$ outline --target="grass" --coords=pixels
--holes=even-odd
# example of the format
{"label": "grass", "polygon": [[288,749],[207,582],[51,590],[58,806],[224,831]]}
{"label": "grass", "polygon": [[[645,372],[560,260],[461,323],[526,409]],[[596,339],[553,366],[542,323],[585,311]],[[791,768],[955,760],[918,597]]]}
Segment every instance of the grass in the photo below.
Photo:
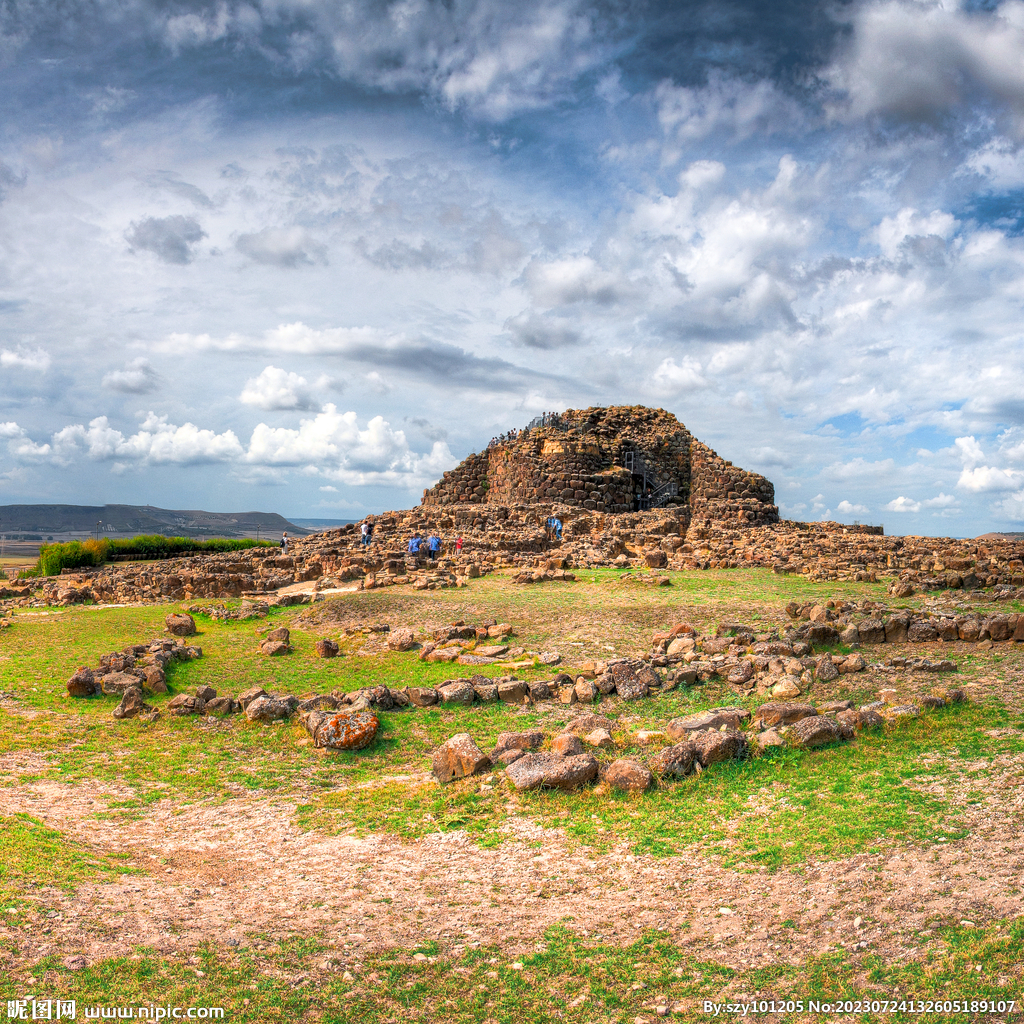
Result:
{"label": "grass", "polygon": [[[961,684],[989,679],[977,700],[819,751],[792,751],[725,765],[634,798],[602,791],[514,793],[498,776],[490,790],[477,777],[442,788],[424,779],[433,747],[456,732],[467,731],[488,751],[500,732],[537,727],[552,736],[571,713],[560,705],[447,707],[381,714],[381,735],[366,751],[344,754],[315,752],[299,724],[256,726],[238,717],[216,724],[166,716],[154,723],[113,720],[114,698],[69,700],[63,684],[78,665],[162,633],[166,606],[16,612],[0,640],[0,714],[18,726],[0,731],[1,785],[15,789],[40,782],[115,787],[121,794],[96,813],[111,819],[145,816],[154,804],[271,797],[291,800],[301,829],[410,839],[461,829],[483,848],[503,843],[512,818],[531,820],[588,849],[665,857],[695,849],[743,872],[797,870],[812,862],[894,849],[924,850],[968,834],[974,810],[992,798],[993,765],[1019,764],[1024,751],[1024,714],[1017,685],[1024,657],[1012,644],[991,652],[957,653]],[[778,998],[855,998],[884,993],[1006,996],[1019,981],[1019,919],[972,929],[939,921],[913,956],[890,962],[870,950],[831,950],[793,964],[783,955],[796,927],[772,926],[779,962],[738,970],[652,932],[625,946],[565,926],[551,931],[513,968],[511,954],[486,946],[439,947],[427,939],[421,948],[363,957],[339,938],[252,941],[243,950],[209,946],[180,957],[141,948],[128,957],[102,958],[80,973],[68,971],[53,957],[19,970],[8,997],[38,989],[87,1003],[225,1006],[233,1020],[400,1021],[624,1021],[653,1018],[656,994],[696,1015],[701,1001],[759,993]],[[233,695],[254,684],[299,695],[373,685],[432,685],[461,674],[502,675],[507,670],[426,664],[413,655],[386,652],[380,634],[345,634],[344,627],[382,622],[425,629],[461,619],[511,621],[516,644],[531,650],[557,649],[569,663],[645,651],[653,631],[684,620],[708,632],[727,619],[784,628],[786,602],[885,598],[882,584],[820,583],[753,570],[671,573],[672,587],[650,587],[614,570],[580,570],[578,583],[517,586],[498,573],[462,589],[418,593],[396,588],[347,595],[307,608],[274,610],[267,620],[223,621],[196,614],[204,658],[168,668],[169,693],[151,699],[161,707],[175,694],[204,684]],[[29,816],[0,819],[0,902],[9,922],[29,927],[40,886],[74,887],[133,869],[130,858],[88,850]],[[616,756],[649,757],[634,734],[721,703],[758,703],[711,682],[626,706],[613,702],[593,708],[616,715]],[[813,696],[869,700],[887,679],[849,674]],[[256,650],[261,631],[288,624],[295,653],[268,659]],[[340,640],[341,658],[315,659],[312,646],[321,635]],[[552,669],[532,668],[517,673],[523,678],[550,678]]]}
{"label": "grass", "polygon": [[[297,938],[278,942],[260,938],[236,951],[206,946],[187,956],[167,956],[142,947],[129,956],[102,960],[79,972],[67,971],[55,957],[34,964],[33,975],[8,983],[7,999],[44,989],[48,998],[76,999],[81,1017],[84,1007],[161,1005],[224,1008],[224,1020],[282,1023],[296,1019],[365,1024],[447,1020],[459,1024],[495,1021],[505,1024],[538,1024],[556,1019],[578,1024],[656,1019],[657,1006],[665,1007],[686,1019],[711,1017],[703,1003],[717,1004],[722,1019],[738,1019],[725,1005],[773,999],[801,1003],[805,1009],[784,1015],[793,1020],[822,1019],[809,1009],[812,1001],[890,1000],[898,1006],[883,1018],[902,1022],[921,1018],[920,1010],[898,1008],[900,1002],[923,1000],[1016,1001],[1020,1013],[1020,944],[1024,939],[1024,924],[1019,919],[971,929],[947,924],[918,939],[914,957],[890,962],[875,953],[832,948],[799,964],[787,963],[788,934],[780,925],[767,936],[783,948],[770,963],[737,970],[671,942],[660,932],[645,932],[624,946],[580,934],[569,923],[550,928],[529,951],[517,954],[472,942],[442,950],[430,940],[415,948],[368,955],[340,941]],[[1009,1019],[1009,1015],[948,1013],[941,1010],[927,1015],[930,1020]],[[864,1012],[839,1018],[873,1020],[879,1015]]]}

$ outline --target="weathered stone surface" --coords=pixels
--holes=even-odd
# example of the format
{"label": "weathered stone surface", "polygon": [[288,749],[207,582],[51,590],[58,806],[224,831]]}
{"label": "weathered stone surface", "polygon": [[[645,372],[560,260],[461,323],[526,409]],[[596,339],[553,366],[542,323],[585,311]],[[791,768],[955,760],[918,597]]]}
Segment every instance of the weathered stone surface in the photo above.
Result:
{"label": "weathered stone surface", "polygon": [[497,684],[482,677],[474,677],[473,683],[476,699],[482,703],[494,703],[499,700]]}
{"label": "weathered stone surface", "polygon": [[593,703],[599,692],[597,687],[594,681],[580,677],[574,685],[574,692],[577,701],[581,703]]}
{"label": "weathered stone surface", "polygon": [[589,712],[583,712],[578,714],[567,723],[563,730],[579,736],[584,736],[596,729],[601,729],[611,733],[614,727],[614,722],[607,717]]}
{"label": "weathered stone surface", "polygon": [[537,749],[543,742],[545,737],[543,731],[535,730],[526,732],[502,732],[498,737],[491,755],[492,760],[508,749],[519,749],[525,751],[531,751]]}
{"label": "weathered stone surface", "polygon": [[838,678],[840,673],[829,656],[824,656],[817,659],[814,673],[817,680],[821,682],[826,682],[834,680]]}
{"label": "weathered stone surface", "polygon": [[292,712],[292,706],[285,700],[269,696],[261,696],[251,701],[245,708],[245,714],[249,721],[267,723],[288,718]]}
{"label": "weathered stone surface", "polygon": [[693,770],[696,756],[696,750],[694,744],[688,740],[662,749],[654,758],[652,762],[652,768],[658,774],[664,777],[683,777],[690,774]]}
{"label": "weathered stone surface", "polygon": [[461,705],[472,705],[476,695],[472,682],[467,679],[457,679],[445,683],[437,688],[442,703]]}
{"label": "weathered stone surface", "polygon": [[131,689],[141,688],[141,680],[136,674],[123,672],[112,672],[103,676],[101,681],[102,693],[109,695],[121,695]]}
{"label": "weathered stone surface", "polygon": [[754,716],[755,723],[764,728],[780,725],[790,725],[807,718],[817,716],[818,712],[813,705],[805,703],[783,702],[767,702],[757,709]]}
{"label": "weathered stone surface", "polygon": [[491,766],[491,760],[479,748],[468,733],[461,733],[452,737],[436,749],[432,758],[432,772],[435,779],[442,783],[472,775],[485,770]]}
{"label": "weathered stone surface", "polygon": [[727,676],[727,680],[730,684],[741,686],[749,681],[752,681],[755,674],[754,665],[748,660],[742,660],[738,664]]}
{"label": "weathered stone surface", "polygon": [[631,759],[622,758],[613,762],[604,772],[603,779],[608,785],[615,789],[631,793],[641,793],[647,790],[653,783],[653,778],[651,773],[646,767]]}
{"label": "weathered stone surface", "polygon": [[415,636],[412,630],[408,628],[403,627],[389,631],[387,647],[392,651],[399,652],[404,652],[412,650],[416,645]]}
{"label": "weathered stone surface", "polygon": [[163,668],[159,665],[150,665],[145,667],[141,670],[144,674],[144,680],[143,685],[144,689],[152,693],[164,693],[168,692],[165,673]]}
{"label": "weathered stone surface", "polygon": [[543,786],[565,790],[574,789],[596,779],[599,768],[596,759],[588,753],[565,757],[552,753],[530,753],[520,758],[506,769],[506,774],[517,790],[529,790]]}
{"label": "weathered stone surface", "polygon": [[785,740],[781,734],[775,729],[768,729],[755,735],[753,739],[759,751],[764,752],[776,748],[785,747]]}
{"label": "weathered stone surface", "polygon": [[899,613],[890,617],[885,625],[885,640],[889,643],[905,643],[908,639],[908,633],[911,617],[909,613]]}
{"label": "weathered stone surface", "polygon": [[506,679],[498,681],[498,697],[500,701],[507,703],[522,704],[528,701],[529,688],[525,682],[517,680]]}
{"label": "weathered stone surface", "polygon": [[840,635],[840,639],[843,644],[848,645],[860,642],[860,636],[859,631],[856,625],[851,624],[844,629]]}
{"label": "weathered stone surface", "polygon": [[530,700],[535,703],[543,701],[552,700],[554,696],[548,682],[544,680],[533,681],[527,682],[528,691]]}
{"label": "weathered stone surface", "polygon": [[167,631],[176,636],[188,636],[195,635],[197,631],[194,620],[191,615],[182,613],[172,613],[165,616],[165,627]]}
{"label": "weathered stone surface", "polygon": [[225,716],[234,712],[237,702],[226,696],[216,696],[205,703],[204,713],[208,715],[221,716]]}
{"label": "weathered stone surface", "polygon": [[278,640],[272,640],[266,639],[260,645],[260,649],[263,654],[269,656],[281,656],[290,653],[291,649],[290,645],[286,642]]}
{"label": "weathered stone surface", "polygon": [[316,641],[315,648],[315,652],[318,657],[325,658],[332,658],[337,657],[340,652],[340,647],[335,641],[327,638],[322,638]]}
{"label": "weathered stone surface", "polygon": [[128,719],[133,718],[143,712],[153,711],[152,707],[144,702],[141,688],[136,687],[125,691],[119,704],[113,711],[113,716],[117,719]]}
{"label": "weathered stone surface", "polygon": [[189,694],[180,694],[170,700],[166,706],[166,710],[170,713],[177,716],[185,716],[193,714],[203,714],[205,710],[205,703],[202,699]]}
{"label": "weathered stone surface", "polygon": [[554,737],[552,741],[551,748],[552,752],[564,757],[573,756],[584,753],[584,748],[582,742],[578,737],[570,733],[562,733]]}
{"label": "weathered stone surface", "polygon": [[258,698],[267,696],[266,691],[261,687],[257,686],[253,686],[242,692],[237,698],[243,710],[247,710],[250,703]]}
{"label": "weathered stone surface", "polygon": [[750,719],[750,713],[747,709],[738,707],[719,707],[690,716],[675,719],[669,722],[665,730],[670,738],[677,741],[687,739],[694,733],[708,729],[718,729],[724,725],[735,729]]}
{"label": "weathered stone surface", "polygon": [[997,615],[989,617],[985,622],[988,627],[990,639],[996,642],[1001,642],[1010,639],[1013,635],[1013,629],[1010,624],[1009,616],[1005,615]]}
{"label": "weathered stone surface", "polygon": [[931,642],[937,640],[937,631],[932,623],[924,620],[915,620],[911,624],[908,630],[908,640],[911,642]]}
{"label": "weathered stone surface", "polygon": [[619,662],[608,667],[615,684],[615,691],[622,700],[634,700],[647,697],[649,690],[648,684],[640,678],[634,666],[627,662]]}
{"label": "weathered stone surface", "polygon": [[341,705],[341,700],[333,694],[320,694],[305,699],[299,702],[296,708],[297,712],[320,711],[330,711],[338,709]]}
{"label": "weathered stone surface", "polygon": [[264,640],[266,641],[281,642],[285,644],[290,644],[290,632],[288,628],[282,626],[272,629],[265,635]]}
{"label": "weathered stone surface", "polygon": [[817,705],[817,710],[819,714],[836,714],[841,711],[851,709],[854,703],[850,700],[839,700],[835,701],[824,702]]}
{"label": "weathered stone surface", "polygon": [[882,716],[885,720],[890,722],[899,720],[919,717],[920,713],[920,708],[914,704],[902,704],[883,708],[880,712]]}
{"label": "weathered stone surface", "polygon": [[362,750],[373,742],[380,728],[380,722],[376,715],[369,711],[355,711],[339,711],[327,714],[312,712],[307,715],[306,728],[311,730],[315,747],[320,748],[343,750]]}
{"label": "weathered stone surface", "polygon": [[583,741],[593,747],[604,749],[611,749],[614,745],[613,738],[608,730],[597,728],[583,736]]}
{"label": "weathered stone surface", "polygon": [[440,699],[440,694],[436,689],[428,687],[409,687],[407,692],[411,703],[418,707],[427,707],[432,706],[438,703]]}
{"label": "weathered stone surface", "polygon": [[87,697],[102,692],[101,687],[96,681],[93,670],[85,666],[79,666],[67,683],[67,691],[71,697]]}
{"label": "weathered stone surface", "polygon": [[772,687],[771,693],[774,698],[785,700],[799,696],[802,692],[799,678],[792,675],[786,675]]}
{"label": "weathered stone surface", "polygon": [[697,759],[703,767],[707,767],[712,764],[734,759],[741,759],[747,755],[748,747],[747,742],[743,734],[732,728],[725,727],[718,730],[706,730],[694,733],[691,738]]}
{"label": "weathered stone surface", "polygon": [[813,748],[843,739],[843,733],[839,723],[831,717],[817,715],[799,720],[791,727],[790,736],[794,745],[803,748]]}
{"label": "weathered stone surface", "polygon": [[198,697],[202,699],[207,703],[212,700],[217,696],[216,690],[207,685],[197,687],[195,694]]}
{"label": "weathered stone surface", "polygon": [[861,643],[867,643],[876,644],[885,642],[886,636],[884,624],[879,620],[875,618],[870,618],[862,621],[858,625],[858,632]]}

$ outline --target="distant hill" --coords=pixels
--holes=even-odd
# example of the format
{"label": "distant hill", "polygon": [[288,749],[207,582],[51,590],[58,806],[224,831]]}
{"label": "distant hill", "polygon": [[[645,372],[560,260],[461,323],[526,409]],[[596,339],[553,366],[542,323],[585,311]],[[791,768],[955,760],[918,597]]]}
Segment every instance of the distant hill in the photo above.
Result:
{"label": "distant hill", "polygon": [[1024,540],[1024,532],[990,532],[975,538],[979,540],[1006,540],[1015,541]]}
{"label": "distant hill", "polygon": [[112,506],[41,505],[0,505],[0,533],[8,536],[24,534],[65,539],[66,535],[94,535],[98,528],[107,536],[150,534],[197,537],[253,537],[258,534],[268,539],[278,538],[285,531],[300,537],[312,531],[287,520],[279,514],[259,512],[217,513],[198,510],[170,510],[149,506],[113,505]]}
{"label": "distant hill", "polygon": [[314,532],[319,532],[337,528],[348,524],[361,522],[361,520],[339,519],[328,519],[318,518],[314,519],[292,517],[291,522],[304,529]]}

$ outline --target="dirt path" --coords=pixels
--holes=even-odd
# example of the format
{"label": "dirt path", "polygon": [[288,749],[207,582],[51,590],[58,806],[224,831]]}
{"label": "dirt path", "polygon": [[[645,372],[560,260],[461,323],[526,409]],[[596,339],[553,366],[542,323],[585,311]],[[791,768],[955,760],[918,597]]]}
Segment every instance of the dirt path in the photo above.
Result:
{"label": "dirt path", "polygon": [[[860,942],[890,958],[913,956],[923,930],[936,923],[982,922],[1024,914],[1024,849],[1019,842],[1024,764],[1019,756],[988,764],[993,794],[985,805],[965,806],[968,839],[802,866],[801,870],[734,872],[696,850],[670,859],[631,855],[625,846],[600,855],[573,844],[563,835],[515,818],[505,827],[510,838],[496,849],[481,849],[461,832],[436,834],[411,843],[387,837],[327,836],[295,827],[293,803],[251,797],[179,808],[165,800],[134,821],[94,819],[111,801],[129,795],[115,787],[42,783],[0,790],[0,814],[27,813],[98,851],[130,851],[148,873],[81,885],[73,896],[46,887],[32,890],[40,905],[29,929],[15,932],[19,960],[27,964],[48,953],[82,953],[89,959],[127,953],[140,942],[164,951],[189,949],[200,943],[252,942],[254,937],[320,933],[354,949],[409,948],[431,938],[445,946],[470,941],[499,944],[514,955],[539,941],[545,927],[562,921],[582,934],[626,943],[643,928],[659,928],[734,967],[803,960],[832,946]],[[33,754],[0,758],[0,774],[40,768]]]}

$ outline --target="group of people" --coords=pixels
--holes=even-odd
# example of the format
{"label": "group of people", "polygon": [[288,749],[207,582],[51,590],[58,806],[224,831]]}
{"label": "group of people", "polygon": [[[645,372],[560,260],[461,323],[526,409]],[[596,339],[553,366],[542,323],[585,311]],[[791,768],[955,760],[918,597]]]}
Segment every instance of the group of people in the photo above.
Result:
{"label": "group of people", "polygon": [[489,448],[508,441],[514,441],[522,437],[528,436],[528,427],[521,430],[512,429],[505,433],[492,437],[487,446]]}
{"label": "group of people", "polygon": [[[427,554],[431,561],[436,561],[442,549],[442,540],[436,532],[430,534],[425,541],[417,532],[408,540],[407,552],[417,557],[425,545]],[[455,541],[455,554],[460,554],[463,546],[463,539],[460,534]]]}

